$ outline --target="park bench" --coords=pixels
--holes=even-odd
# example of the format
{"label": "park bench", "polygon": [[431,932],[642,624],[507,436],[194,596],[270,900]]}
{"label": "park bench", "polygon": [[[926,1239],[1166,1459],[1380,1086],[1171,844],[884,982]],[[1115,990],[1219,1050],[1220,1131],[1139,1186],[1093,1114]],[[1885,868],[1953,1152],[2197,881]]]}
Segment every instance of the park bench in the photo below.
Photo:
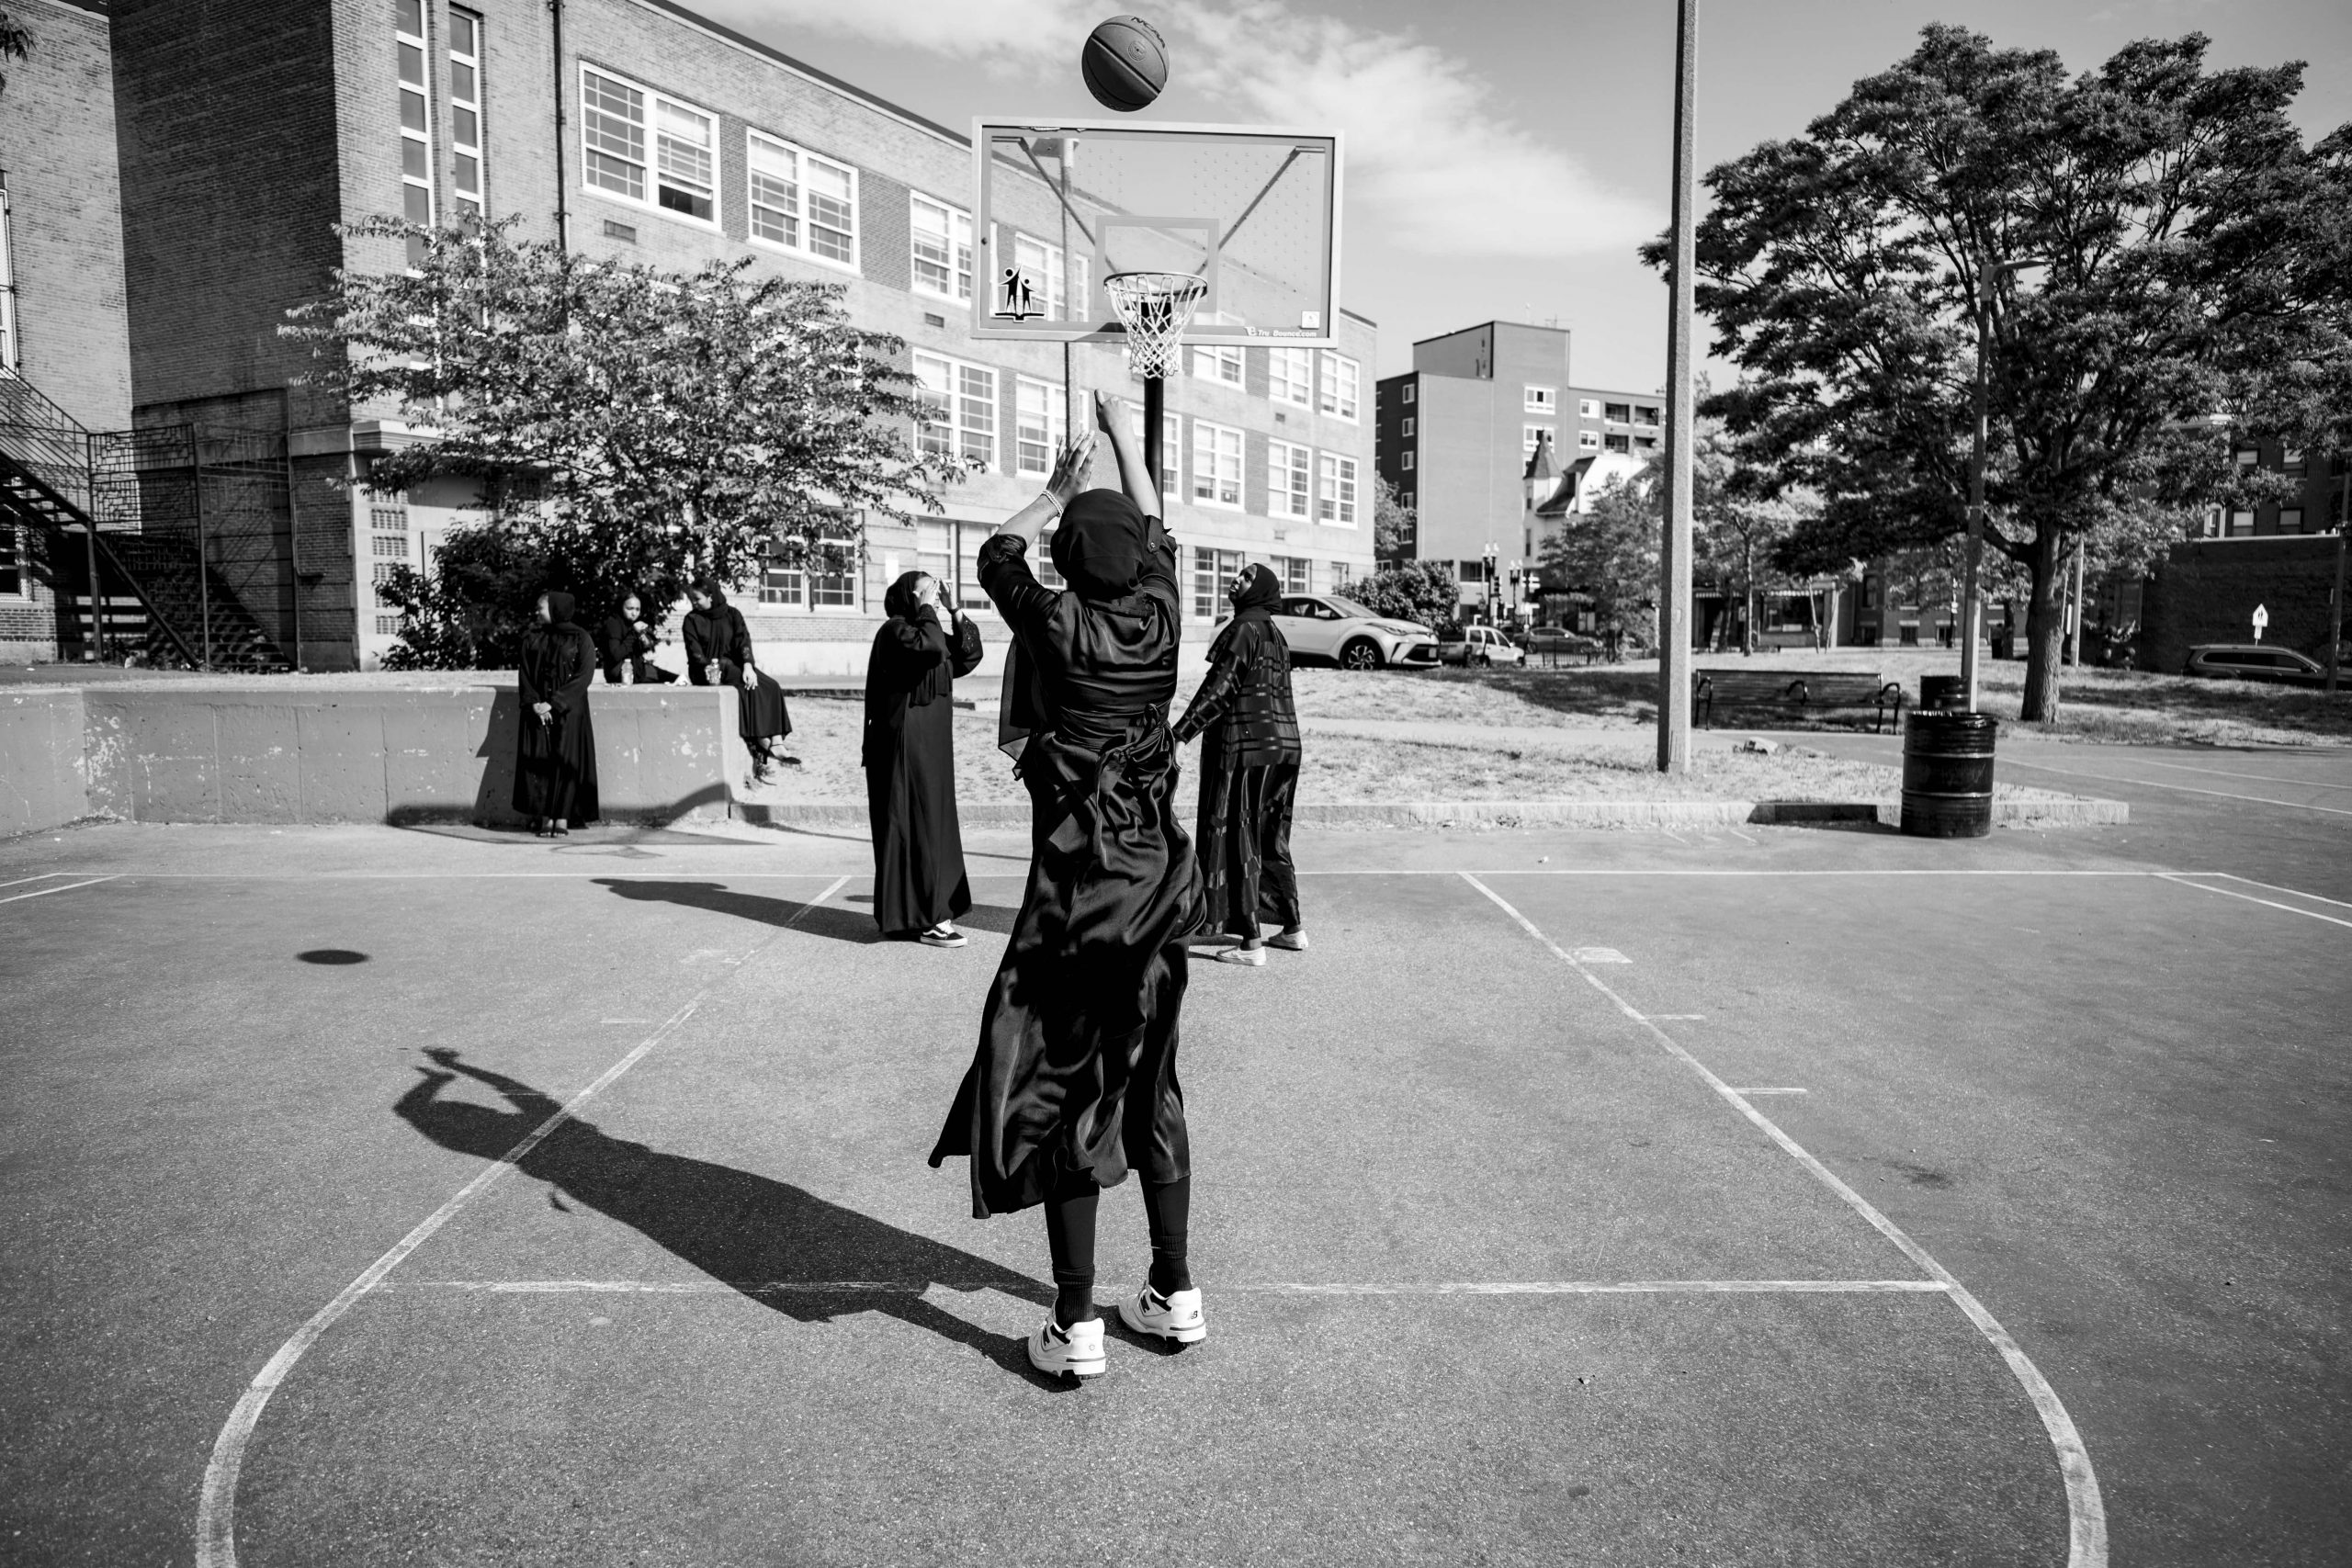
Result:
{"label": "park bench", "polygon": [[1812,716],[1836,710],[1871,708],[1874,714],[1874,733],[1883,729],[1890,711],[1898,723],[1905,695],[1900,682],[1884,681],[1876,673],[1836,671],[1795,671],[1774,670],[1702,670],[1694,671],[1693,705],[1705,727],[1711,728],[1718,706],[1726,709],[1773,709]]}

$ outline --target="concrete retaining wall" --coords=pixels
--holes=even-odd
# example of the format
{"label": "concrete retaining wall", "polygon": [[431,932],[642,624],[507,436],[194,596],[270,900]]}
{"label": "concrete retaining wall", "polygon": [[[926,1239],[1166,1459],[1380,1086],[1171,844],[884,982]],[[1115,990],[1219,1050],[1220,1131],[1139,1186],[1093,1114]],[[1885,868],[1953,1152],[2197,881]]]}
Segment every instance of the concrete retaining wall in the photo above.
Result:
{"label": "concrete retaining wall", "polygon": [[[170,687],[0,693],[0,754],[8,780],[0,796],[0,831],[21,832],[86,816],[182,823],[470,822],[510,825],[519,698],[513,686],[461,686],[449,689],[304,692],[175,682]],[[741,762],[735,693],[717,688],[595,688],[591,696],[605,819],[649,823],[721,819],[729,815],[728,770]]]}

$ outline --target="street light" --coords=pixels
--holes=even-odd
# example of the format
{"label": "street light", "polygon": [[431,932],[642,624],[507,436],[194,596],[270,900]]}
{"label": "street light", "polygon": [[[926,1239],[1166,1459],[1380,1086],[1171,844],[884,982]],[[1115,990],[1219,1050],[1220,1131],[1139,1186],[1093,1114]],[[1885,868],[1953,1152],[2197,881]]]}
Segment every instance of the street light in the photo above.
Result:
{"label": "street light", "polygon": [[1980,573],[1984,537],[1988,430],[1990,321],[1999,277],[2017,271],[2050,265],[2046,257],[2022,257],[1987,266],[1980,275],[1975,320],[1977,348],[1973,393],[1973,437],[1962,615],[1962,680],[1964,710],[1974,713],[1978,706],[1978,652],[1982,614]]}
{"label": "street light", "polygon": [[1483,555],[1483,585],[1485,612],[1490,625],[1495,617],[1497,592],[1497,570],[1498,553],[1497,545],[1490,541],[1485,545]]}

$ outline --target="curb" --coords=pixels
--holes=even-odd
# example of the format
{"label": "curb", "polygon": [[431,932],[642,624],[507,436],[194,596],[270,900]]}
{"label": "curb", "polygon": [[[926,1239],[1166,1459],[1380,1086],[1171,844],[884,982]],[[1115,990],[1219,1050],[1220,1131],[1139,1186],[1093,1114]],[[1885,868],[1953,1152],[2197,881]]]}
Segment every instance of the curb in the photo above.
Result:
{"label": "curb", "polygon": [[[1632,828],[1871,821],[1889,828],[1899,826],[1899,805],[1892,801],[1810,802],[1725,800],[1673,802],[1547,801],[1405,802],[1306,802],[1295,807],[1295,824],[1344,827]],[[2100,798],[2060,801],[1999,800],[1994,804],[1994,825],[2052,827],[2127,824],[2127,804]],[[737,801],[734,813],[743,821],[775,827],[867,827],[867,808],[860,803],[763,803]],[[972,827],[1028,827],[1031,814],[1025,802],[959,804],[959,823]]]}

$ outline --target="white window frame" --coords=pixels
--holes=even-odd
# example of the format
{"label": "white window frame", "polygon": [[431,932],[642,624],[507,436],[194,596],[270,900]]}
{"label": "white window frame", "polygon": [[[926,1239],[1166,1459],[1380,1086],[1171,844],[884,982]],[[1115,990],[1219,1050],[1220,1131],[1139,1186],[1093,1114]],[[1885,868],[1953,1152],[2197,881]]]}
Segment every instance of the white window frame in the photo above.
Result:
{"label": "white window frame", "polygon": [[1314,513],[1316,472],[1314,451],[1305,445],[1271,440],[1268,450],[1268,515],[1280,519],[1310,520]]}
{"label": "white window frame", "polygon": [[1557,434],[1553,426],[1543,424],[1522,425],[1522,455],[1532,456],[1536,449],[1540,438],[1548,436],[1553,442],[1556,450]]}
{"label": "white window frame", "polygon": [[1312,409],[1315,398],[1315,351],[1310,349],[1276,347],[1269,349],[1269,397],[1272,401]]}
{"label": "white window frame", "polygon": [[1416,464],[1416,454],[1408,450],[1401,455],[1400,467],[1403,471],[1411,471],[1415,469]]}
{"label": "white window frame", "polygon": [[1245,385],[1242,348],[1238,344],[1191,344],[1188,353],[1188,371],[1194,378],[1239,388]]}
{"label": "white window frame", "polygon": [[10,203],[10,196],[5,186],[0,186],[0,367],[17,369],[19,365],[17,299],[14,283]]}
{"label": "white window frame", "polygon": [[[965,209],[919,192],[910,192],[910,248],[912,292],[959,303],[969,303],[974,283],[976,231],[972,216]],[[942,260],[927,260],[922,249],[926,235],[918,219],[927,209],[939,215],[945,254]],[[924,278],[922,268],[928,264],[947,274],[947,288],[935,288]]]}
{"label": "white window frame", "polygon": [[1334,452],[1317,453],[1317,521],[1327,525],[1350,528],[1358,526],[1357,517],[1360,499],[1360,471],[1356,458]]}
{"label": "white window frame", "polygon": [[[1182,437],[1181,415],[1164,409],[1161,450],[1163,472],[1158,477],[1164,505],[1182,500]],[[1128,403],[1129,430],[1140,451],[1144,433],[1142,410],[1139,402]]]}
{"label": "white window frame", "polygon": [[1402,385],[1400,401],[1405,404],[1414,404],[1417,400],[1417,387],[1415,383],[1408,382]]}
{"label": "white window frame", "polygon": [[1589,429],[1582,429],[1577,432],[1579,450],[1597,451],[1600,448],[1601,441],[1600,433]]}
{"label": "white window frame", "polygon": [[1220,510],[1239,511],[1244,507],[1244,470],[1246,459],[1246,437],[1240,429],[1197,419],[1193,422],[1192,483],[1186,497],[1193,505]]}
{"label": "white window frame", "polygon": [[1601,402],[1597,399],[1580,399],[1578,402],[1578,414],[1581,419],[1596,421],[1601,419]]}
{"label": "white window frame", "polygon": [[[431,84],[430,46],[424,31],[431,26],[421,0],[417,4],[419,31],[410,32],[395,8],[396,75],[402,161],[403,219],[433,226],[438,222],[438,206],[433,174],[435,158],[434,96]],[[421,268],[424,259],[422,242],[409,241],[408,264],[411,269]],[[413,96],[418,103],[422,125],[409,125],[409,102]],[[411,81],[402,54],[413,51],[418,79]],[[421,196],[424,213],[421,220],[409,204]],[[424,171],[421,175],[410,169],[412,161]]]}
{"label": "white window frame", "polygon": [[2303,533],[2304,510],[2300,507],[2281,507],[2277,515],[2276,532],[2282,535]]}
{"label": "white window frame", "polygon": [[[477,12],[452,6],[448,59],[450,69],[449,107],[453,205],[460,216],[481,220],[487,210],[486,141],[482,126],[484,94],[482,30],[485,19]],[[470,30],[473,47],[469,53],[458,49],[456,21],[461,18]],[[466,74],[470,74],[473,89],[470,98],[459,94],[458,84]],[[473,164],[472,186],[464,183],[467,160]],[[471,141],[465,140],[463,133],[469,118],[473,126]]]}
{"label": "white window frame", "polygon": [[1044,282],[1046,320],[1067,320],[1069,315],[1069,292],[1070,270],[1062,246],[1018,231],[1012,231],[1009,252],[1017,269],[1036,275]]}
{"label": "white window frame", "polygon": [[1523,387],[1523,412],[1547,414],[1555,414],[1557,411],[1557,390],[1555,387],[1532,385]]}
{"label": "white window frame", "polygon": [[1283,585],[1281,591],[1284,595],[1305,595],[1314,592],[1311,585],[1312,563],[1308,558],[1277,557],[1273,560]]}
{"label": "white window frame", "polygon": [[[926,419],[917,429],[916,443],[920,451],[934,452],[936,447],[925,444],[942,441],[931,432],[944,428],[944,455],[971,462],[985,445],[986,457],[974,471],[995,473],[1002,470],[999,424],[999,372],[993,367],[920,350],[913,356],[919,396],[928,408],[941,407],[934,400],[944,400],[947,419]],[[943,385],[933,386],[923,379],[929,367],[936,367]],[[973,417],[984,410],[985,421]],[[974,389],[983,384],[986,392]]]}
{"label": "white window frame", "polygon": [[[649,211],[673,220],[714,231],[720,231],[724,207],[718,148],[719,118],[717,114],[674,96],[660,92],[609,69],[583,62],[580,65],[582,162],[582,187],[586,194]],[[661,170],[661,112],[663,107],[706,120],[710,126],[711,181],[707,195],[712,209],[707,218],[660,203],[659,195],[664,177]],[[592,77],[639,95],[639,117],[630,123],[637,133],[633,159],[594,142],[596,116],[611,117],[611,110],[591,107],[587,100]],[[639,196],[595,181],[591,173],[598,156],[636,168],[644,194]],[[673,177],[671,184],[693,195],[690,181]]]}
{"label": "white window frame", "polygon": [[1018,476],[1049,478],[1057,456],[1067,442],[1068,400],[1063,386],[1024,377],[1015,377],[1014,468]]}
{"label": "white window frame", "polygon": [[[746,200],[752,209],[748,232],[752,244],[787,254],[811,264],[853,274],[860,273],[862,258],[859,215],[861,194],[858,172],[854,166],[766,132],[753,130],[747,131]],[[825,228],[847,233],[848,256],[843,259],[816,249],[810,243],[813,198],[808,180],[812,164],[845,176],[849,193],[847,230],[828,223]],[[751,181],[763,176],[751,162],[763,152],[794,160],[789,212],[776,202],[754,198]],[[797,238],[786,240],[759,233],[758,227],[762,211],[783,213]]]}
{"label": "white window frame", "polygon": [[1241,569],[1246,558],[1242,551],[1194,546],[1188,618],[1197,621],[1214,621],[1226,602],[1226,585]]}
{"label": "white window frame", "polygon": [[1354,423],[1359,418],[1361,383],[1361,365],[1351,356],[1327,350],[1318,352],[1316,409],[1321,413]]}

